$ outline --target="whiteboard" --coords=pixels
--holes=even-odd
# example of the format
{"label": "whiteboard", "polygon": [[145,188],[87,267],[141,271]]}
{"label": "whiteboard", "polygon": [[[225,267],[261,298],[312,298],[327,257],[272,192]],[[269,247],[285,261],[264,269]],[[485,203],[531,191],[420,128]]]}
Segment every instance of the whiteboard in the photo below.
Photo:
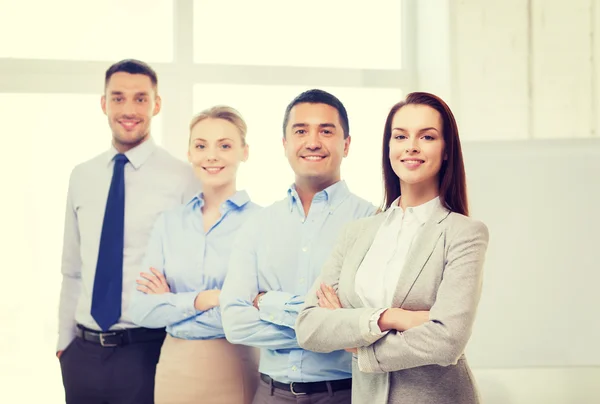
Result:
{"label": "whiteboard", "polygon": [[485,264],[483,292],[473,332],[466,353],[472,366],[478,368],[600,366],[600,139],[579,139],[575,140],[536,140],[508,142],[463,143],[469,198],[472,217],[482,220],[490,229],[490,242]]}

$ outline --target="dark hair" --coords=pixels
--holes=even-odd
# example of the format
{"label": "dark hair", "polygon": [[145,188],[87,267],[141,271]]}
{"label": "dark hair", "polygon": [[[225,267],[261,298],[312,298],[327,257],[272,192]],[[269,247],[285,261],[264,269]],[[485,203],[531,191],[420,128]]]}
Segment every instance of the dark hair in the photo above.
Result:
{"label": "dark hair", "polygon": [[399,178],[393,170],[389,157],[389,145],[392,129],[392,122],[395,115],[404,105],[423,105],[431,107],[440,113],[443,125],[442,129],[445,146],[445,155],[447,159],[442,162],[439,174],[440,200],[443,206],[451,211],[468,216],[468,207],[465,170],[458,129],[453,113],[443,100],[432,94],[421,92],[409,93],[404,101],[399,102],[392,107],[386,119],[383,137],[383,145],[382,166],[384,186],[384,200],[383,209],[387,209],[401,194]]}
{"label": "dark hair", "polygon": [[108,85],[109,81],[113,74],[120,72],[125,72],[131,74],[141,74],[149,77],[151,81],[154,88],[156,89],[158,81],[156,72],[146,63],[135,59],[126,59],[115,63],[108,68],[105,74],[105,89]]}
{"label": "dark hair", "polygon": [[341,124],[344,134],[344,138],[349,137],[349,122],[347,112],[342,102],[335,96],[325,91],[318,89],[311,89],[302,93],[293,99],[286,108],[283,124],[283,136],[285,139],[286,133],[286,128],[289,121],[289,117],[291,110],[295,105],[303,103],[325,104],[335,108],[338,112]]}

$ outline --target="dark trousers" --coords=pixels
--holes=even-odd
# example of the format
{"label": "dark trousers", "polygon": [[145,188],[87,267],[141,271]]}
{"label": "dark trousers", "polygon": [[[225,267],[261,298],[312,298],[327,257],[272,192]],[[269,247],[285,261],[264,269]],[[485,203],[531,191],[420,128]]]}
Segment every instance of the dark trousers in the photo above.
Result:
{"label": "dark trousers", "polygon": [[290,392],[275,388],[269,384],[262,380],[260,380],[256,394],[253,401],[253,404],[351,404],[351,389],[332,392],[312,393],[312,394],[296,396]]}
{"label": "dark trousers", "polygon": [[76,337],[73,342],[65,349],[60,358],[61,369],[67,404],[154,404],[154,387],[155,371],[163,341],[138,342],[116,347],[103,347],[99,345]]}

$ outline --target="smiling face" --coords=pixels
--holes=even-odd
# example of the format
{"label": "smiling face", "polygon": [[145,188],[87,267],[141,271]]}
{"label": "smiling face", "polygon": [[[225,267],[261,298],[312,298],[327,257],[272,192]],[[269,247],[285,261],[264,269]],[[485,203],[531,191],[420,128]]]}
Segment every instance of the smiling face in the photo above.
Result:
{"label": "smiling face", "polygon": [[194,125],[191,131],[188,158],[192,165],[196,175],[200,180],[204,189],[212,188],[235,187],[237,170],[240,163],[248,159],[248,147],[245,143],[237,127],[229,121],[223,119],[205,118]]}
{"label": "smiling face", "polygon": [[296,183],[300,185],[306,184],[314,188],[323,189],[340,180],[341,176],[340,171],[342,159],[347,156],[350,143],[350,136],[344,138],[344,132],[341,125],[338,111],[330,105],[319,103],[301,103],[296,105],[291,109],[285,135],[283,142],[285,154],[296,176]]}
{"label": "smiling face", "polygon": [[161,102],[149,76],[142,74],[132,74],[124,72],[117,72],[112,75],[106,86],[105,93],[101,99],[102,110],[108,118],[109,125],[112,131],[114,147],[121,152],[127,151],[146,140],[150,133],[151,118],[159,113]]}
{"label": "smiling face", "polygon": [[434,109],[426,105],[408,104],[399,109],[392,120],[391,137],[389,141],[389,158],[393,170],[400,180],[400,186],[403,192],[409,187],[416,186],[430,188],[438,193],[439,187],[439,174],[444,158],[444,150],[445,144],[442,131],[443,124],[441,115]]}

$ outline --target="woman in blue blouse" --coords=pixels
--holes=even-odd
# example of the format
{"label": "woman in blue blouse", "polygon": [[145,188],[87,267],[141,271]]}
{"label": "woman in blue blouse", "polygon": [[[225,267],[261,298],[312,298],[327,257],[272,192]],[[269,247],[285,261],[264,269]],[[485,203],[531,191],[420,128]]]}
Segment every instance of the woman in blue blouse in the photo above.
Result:
{"label": "woman in blue blouse", "polygon": [[131,305],[132,321],[139,326],[154,328],[166,327],[167,333],[156,372],[155,403],[251,403],[257,380],[257,354],[252,348],[228,343],[222,330],[219,302],[219,295],[225,276],[233,238],[240,225],[259,207],[250,200],[247,193],[236,189],[236,174],[239,164],[248,158],[248,147],[245,141],[246,124],[238,112],[230,107],[217,106],[200,113],[191,121],[188,157],[202,185],[202,191],[186,204],[161,214],[155,223],[148,247],[145,260]]}

